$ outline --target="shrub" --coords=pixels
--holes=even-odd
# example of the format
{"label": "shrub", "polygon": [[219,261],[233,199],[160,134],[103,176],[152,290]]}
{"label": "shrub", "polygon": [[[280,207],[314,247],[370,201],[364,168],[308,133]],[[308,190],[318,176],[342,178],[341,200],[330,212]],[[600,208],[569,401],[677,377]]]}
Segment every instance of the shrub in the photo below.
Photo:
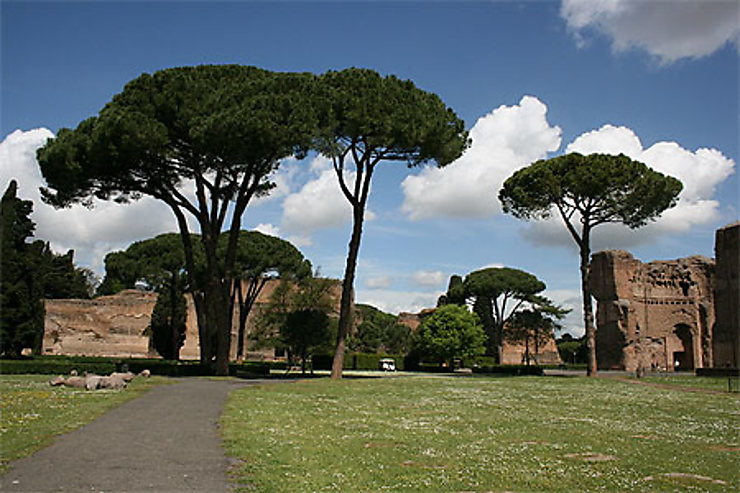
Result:
{"label": "shrub", "polygon": [[[171,360],[151,359],[129,359],[73,356],[69,357],[54,356],[34,358],[6,360],[0,361],[0,374],[39,374],[60,375],[69,374],[73,369],[81,374],[85,372],[106,375],[116,371],[130,371],[136,374],[147,368],[153,375],[176,377],[206,376],[211,374],[208,367],[196,361],[190,362],[180,362]],[[229,375],[244,377],[259,376],[269,376],[272,363],[268,362],[246,362],[242,363],[230,363],[229,368]]]}
{"label": "shrub", "polygon": [[80,375],[84,372],[100,374],[109,374],[116,370],[116,365],[111,361],[86,362],[55,360],[31,359],[17,359],[9,360],[5,359],[0,362],[0,374],[69,374],[72,370],[76,370]]}
{"label": "shrub", "polygon": [[531,375],[540,376],[544,375],[544,370],[538,366],[516,365],[495,365],[491,366],[481,366],[473,368],[473,373],[480,374],[491,374],[515,376],[520,376]]}

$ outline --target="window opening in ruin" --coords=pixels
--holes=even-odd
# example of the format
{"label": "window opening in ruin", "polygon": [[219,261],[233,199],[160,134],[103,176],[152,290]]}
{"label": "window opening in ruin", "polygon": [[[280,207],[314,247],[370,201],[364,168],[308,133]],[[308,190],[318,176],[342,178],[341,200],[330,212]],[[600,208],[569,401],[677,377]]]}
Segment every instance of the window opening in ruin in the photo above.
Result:
{"label": "window opening in ruin", "polygon": [[690,283],[686,281],[681,281],[680,280],[679,285],[683,293],[683,296],[689,296]]}
{"label": "window opening in ruin", "polygon": [[674,328],[674,334],[677,336],[681,343],[681,350],[673,352],[673,361],[674,371],[690,371],[694,370],[694,358],[693,337],[689,326],[685,324],[677,324]]}

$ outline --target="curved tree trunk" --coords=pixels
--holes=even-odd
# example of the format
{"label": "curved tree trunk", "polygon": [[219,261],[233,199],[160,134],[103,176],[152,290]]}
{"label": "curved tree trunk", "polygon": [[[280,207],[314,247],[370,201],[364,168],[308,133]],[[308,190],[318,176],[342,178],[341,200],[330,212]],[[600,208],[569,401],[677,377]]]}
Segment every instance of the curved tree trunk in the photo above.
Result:
{"label": "curved tree trunk", "polygon": [[353,228],[349,246],[348,255],[342,287],[339,322],[335,352],[332,364],[331,379],[338,379],[342,377],[343,362],[346,345],[346,339],[353,322],[353,312],[352,308],[353,286],[361,239],[363,221],[364,217],[364,207],[358,206],[353,207],[354,211],[353,218]]}

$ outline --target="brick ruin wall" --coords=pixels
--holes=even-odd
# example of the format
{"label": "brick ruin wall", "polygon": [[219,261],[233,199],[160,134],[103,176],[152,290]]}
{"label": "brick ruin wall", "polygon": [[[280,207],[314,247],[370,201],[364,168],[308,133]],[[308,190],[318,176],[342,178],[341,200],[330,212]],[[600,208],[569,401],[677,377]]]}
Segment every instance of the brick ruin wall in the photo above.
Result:
{"label": "brick ruin wall", "polygon": [[611,250],[593,254],[591,268],[591,290],[597,301],[597,358],[600,369],[617,369],[633,371],[639,368],[663,370],[688,370],[712,366],[712,331],[715,321],[713,295],[714,261],[705,257],[697,256],[671,261],[657,261],[644,264],[625,251]]}
{"label": "brick ruin wall", "polygon": [[[52,355],[78,355],[129,358],[160,357],[149,345],[150,340],[147,330],[157,297],[156,293],[126,290],[111,296],[104,296],[89,300],[71,299],[45,300],[45,326],[42,353]],[[198,360],[200,356],[200,350],[194,303],[190,295],[186,295],[187,311],[185,342],[180,352],[180,359]],[[248,335],[254,328],[259,314],[264,308],[279,281],[270,279],[265,285],[248,316],[246,330]],[[275,357],[274,349],[268,348],[257,351],[250,351],[249,341],[245,340],[245,359],[271,359]],[[230,355],[232,360],[236,359],[238,339],[238,320],[235,315],[232,329]],[[336,300],[333,316],[338,316],[341,293],[341,281],[336,281],[331,289],[331,297]]]}
{"label": "brick ruin wall", "polygon": [[715,296],[714,300],[716,316],[716,323],[713,336],[713,355],[715,367],[725,367],[740,368],[740,311],[738,306],[740,302],[740,282],[739,275],[740,251],[739,247],[740,227],[740,221],[718,229],[715,238],[716,273],[715,278]]}

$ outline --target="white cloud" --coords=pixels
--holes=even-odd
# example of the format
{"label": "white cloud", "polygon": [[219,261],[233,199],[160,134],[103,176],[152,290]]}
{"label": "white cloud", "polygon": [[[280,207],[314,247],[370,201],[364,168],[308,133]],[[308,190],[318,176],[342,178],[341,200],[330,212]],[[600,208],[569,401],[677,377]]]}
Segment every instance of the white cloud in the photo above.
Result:
{"label": "white cloud", "polygon": [[491,268],[502,268],[506,267],[506,265],[502,263],[494,262],[495,263],[490,263],[483,266],[475,270],[479,270]]}
{"label": "white cloud", "polygon": [[279,229],[278,227],[268,223],[261,223],[254,227],[254,231],[257,231],[264,234],[272,236],[279,237]]}
{"label": "white cloud", "polygon": [[103,270],[102,258],[110,251],[124,248],[133,241],[143,239],[168,231],[177,231],[177,226],[172,213],[165,205],[151,198],[145,197],[138,201],[123,205],[112,202],[96,201],[93,210],[77,205],[63,209],[56,209],[43,203],[40,198],[39,187],[46,185],[40,173],[35,153],[54,134],[45,127],[28,131],[15,130],[0,143],[0,184],[5,188],[11,179],[19,181],[19,198],[34,201],[32,219],[37,224],[35,237],[50,242],[54,250],[61,253],[74,248],[76,264],[92,267],[99,275]]}
{"label": "white cloud", "polygon": [[[718,218],[719,201],[713,199],[716,187],[734,173],[735,162],[715,149],[701,148],[694,152],[683,148],[675,142],[658,142],[645,149],[637,135],[629,128],[606,125],[599,129],[584,133],[567,146],[566,152],[624,154],[635,160],[641,161],[657,171],[680,179],[684,186],[676,206],[664,212],[657,220],[638,230],[633,230],[618,224],[609,224],[597,227],[593,236],[593,249],[612,248],[627,248],[650,241],[663,234],[683,233],[695,226],[710,223]],[[535,243],[572,245],[573,241],[567,232],[558,215],[547,221],[533,222],[523,234]]]}
{"label": "white cloud", "polygon": [[381,276],[379,277],[372,277],[365,280],[365,286],[370,289],[386,289],[392,285],[393,279],[389,276]]}
{"label": "white cloud", "polygon": [[416,313],[425,308],[435,307],[440,293],[418,292],[399,291],[376,289],[368,291],[359,290],[356,299],[356,303],[368,304],[378,308],[383,311],[388,313],[397,314],[404,312]]}
{"label": "white cloud", "polygon": [[[269,223],[261,223],[256,226],[253,229],[267,235],[278,237],[282,238],[280,229],[279,227]],[[310,237],[295,235],[291,235],[284,239],[298,247],[302,247],[311,246],[313,243]]]}
{"label": "white cloud", "polygon": [[736,0],[687,0],[665,1],[627,0],[563,0],[560,13],[575,36],[578,43],[583,45],[585,32],[592,29],[611,38],[613,52],[619,52],[639,48],[660,59],[661,63],[670,63],[683,58],[698,58],[709,55],[729,43],[739,46],[740,26],[738,22],[740,8]]}
{"label": "white cloud", "polygon": [[[352,216],[350,204],[340,190],[336,174],[327,158],[319,156],[312,160],[309,166],[309,171],[314,177],[305,183],[300,190],[287,196],[283,203],[283,212],[280,229],[285,232],[293,233],[297,237],[301,237],[304,242],[311,242],[310,237],[313,232],[320,229],[339,227],[351,222]],[[365,215],[365,221],[374,220],[375,214],[367,209]],[[354,172],[347,172],[345,176],[348,183],[354,182]]]}
{"label": "white cloud", "polygon": [[563,308],[571,310],[561,322],[564,328],[564,332],[568,332],[576,337],[580,337],[585,333],[583,316],[581,292],[577,290],[559,289],[561,290],[545,290],[544,295],[552,300],[555,304],[559,305]]}
{"label": "white cloud", "polygon": [[446,278],[445,272],[437,271],[430,271],[420,270],[413,273],[411,277],[413,282],[421,286],[433,287],[437,287],[445,282]]}
{"label": "white cloud", "polygon": [[436,217],[470,218],[490,216],[500,211],[497,194],[503,182],[516,170],[557,150],[561,142],[561,128],[549,126],[546,118],[547,106],[533,96],[524,96],[517,106],[501,106],[478,120],[470,132],[472,144],[463,156],[444,168],[424,167],[419,174],[406,177],[401,185],[404,195],[403,211],[413,220]]}

